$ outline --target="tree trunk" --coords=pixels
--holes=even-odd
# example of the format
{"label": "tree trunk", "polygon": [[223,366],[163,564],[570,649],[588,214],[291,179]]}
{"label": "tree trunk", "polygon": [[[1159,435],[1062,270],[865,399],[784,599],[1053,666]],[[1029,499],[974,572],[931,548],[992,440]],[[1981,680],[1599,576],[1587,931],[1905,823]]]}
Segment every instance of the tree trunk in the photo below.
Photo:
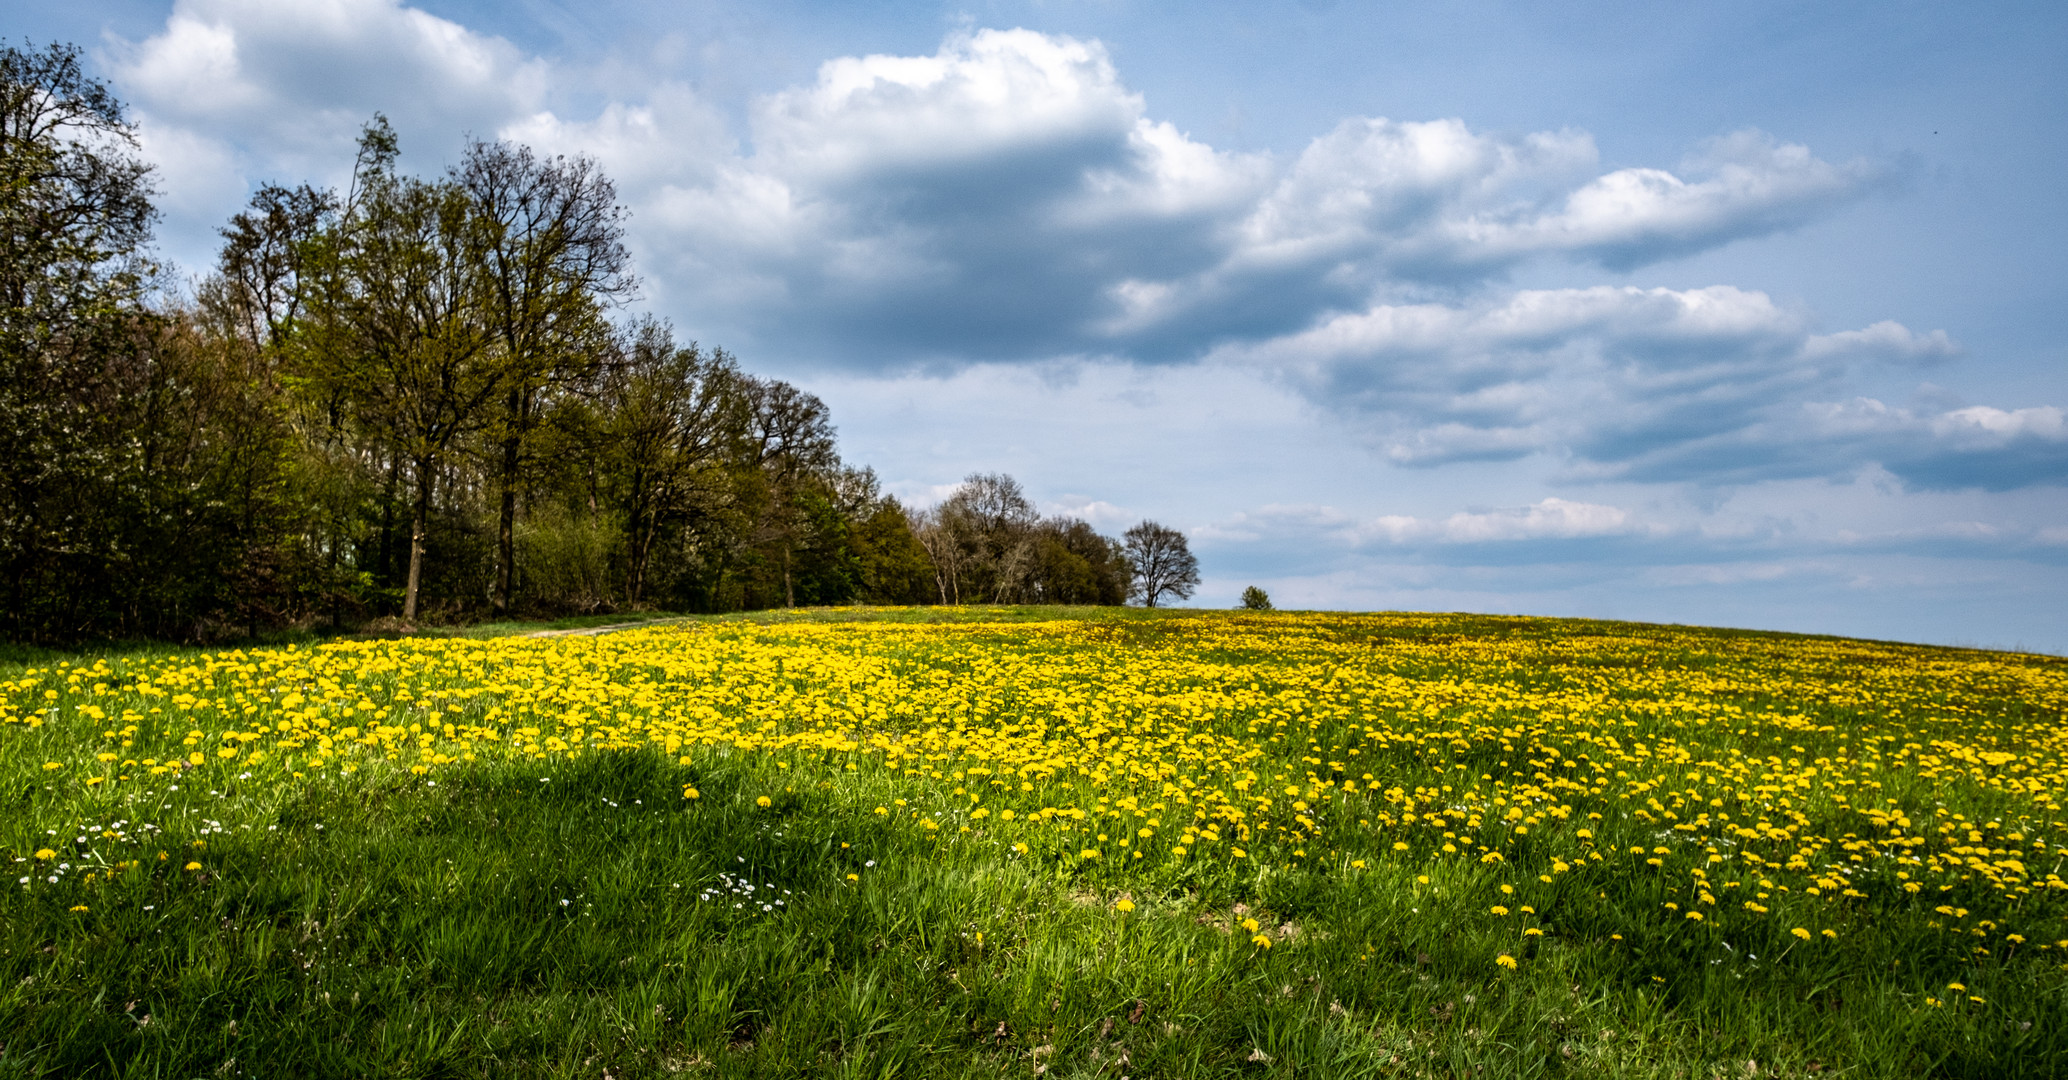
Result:
{"label": "tree trunk", "polygon": [[523,395],[520,390],[511,390],[506,403],[507,419],[510,426],[502,444],[500,487],[501,491],[498,531],[498,565],[495,601],[496,612],[506,615],[511,603],[514,580],[514,522],[516,510],[516,491],[521,460],[521,439],[518,433],[524,420]]}
{"label": "tree trunk", "polygon": [[786,544],[784,550],[783,568],[786,599],[785,607],[794,609],[795,603],[791,571],[791,548]]}
{"label": "tree trunk", "polygon": [[636,610],[643,601],[644,581],[656,530],[645,522],[641,513],[639,522],[629,530],[632,546],[629,557],[628,578],[629,605]]}
{"label": "tree trunk", "polygon": [[393,554],[394,508],[402,459],[398,452],[391,459],[382,499],[382,508],[379,543],[379,580],[382,587],[392,587],[393,577]]}
{"label": "tree trunk", "polygon": [[429,462],[419,461],[417,465],[417,491],[414,504],[410,552],[403,620],[413,623],[418,612],[421,571],[425,548],[425,540],[432,493],[433,475]]}

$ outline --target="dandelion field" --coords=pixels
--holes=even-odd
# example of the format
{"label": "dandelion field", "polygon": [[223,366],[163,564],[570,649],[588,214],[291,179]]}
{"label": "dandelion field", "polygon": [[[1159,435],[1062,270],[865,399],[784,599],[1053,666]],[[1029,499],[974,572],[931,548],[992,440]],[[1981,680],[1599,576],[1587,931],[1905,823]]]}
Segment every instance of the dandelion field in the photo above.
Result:
{"label": "dandelion field", "polygon": [[2053,1076],[2068,1072],[2068,816],[2068,662],[2048,657],[1635,624],[1474,616],[916,609],[692,621],[582,637],[430,638],[35,659],[0,674],[0,1076],[1632,1076]]}

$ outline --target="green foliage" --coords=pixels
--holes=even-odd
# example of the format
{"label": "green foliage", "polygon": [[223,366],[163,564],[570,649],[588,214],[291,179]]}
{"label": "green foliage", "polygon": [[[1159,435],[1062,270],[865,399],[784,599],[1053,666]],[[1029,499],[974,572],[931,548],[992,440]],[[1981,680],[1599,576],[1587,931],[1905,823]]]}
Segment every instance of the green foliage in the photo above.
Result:
{"label": "green foliage", "polygon": [[1274,609],[1266,591],[1260,587],[1252,585],[1245,588],[1240,598],[1240,605],[1244,610],[1267,611]]}
{"label": "green foliage", "polygon": [[0,571],[0,638],[59,643],[141,637],[204,641],[395,619],[394,625],[665,607],[700,612],[831,604],[981,600],[1113,604],[1125,600],[1129,576],[1118,546],[1077,521],[1040,522],[1010,477],[991,477],[958,501],[945,565],[870,471],[841,461],[825,402],[791,384],[746,373],[726,351],[682,343],[653,319],[609,320],[634,287],[614,186],[590,158],[541,157],[519,144],[479,142],[442,178],[398,173],[399,142],[382,116],[364,127],[346,192],[264,185],[224,227],[219,263],[188,300],[152,291],[150,174],[119,101],[81,70],[78,49],[57,45],[40,52],[0,46]]}

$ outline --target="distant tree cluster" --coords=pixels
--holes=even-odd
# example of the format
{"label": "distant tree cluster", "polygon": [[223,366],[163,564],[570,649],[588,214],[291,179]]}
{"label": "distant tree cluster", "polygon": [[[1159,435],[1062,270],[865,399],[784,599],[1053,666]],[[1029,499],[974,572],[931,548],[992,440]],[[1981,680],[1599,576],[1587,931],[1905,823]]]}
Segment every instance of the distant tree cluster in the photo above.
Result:
{"label": "distant tree cluster", "polygon": [[796,386],[747,373],[727,351],[678,340],[668,325],[623,313],[635,289],[615,187],[590,159],[541,156],[509,142],[473,142],[447,174],[427,179],[398,172],[396,137],[379,116],[363,132],[347,190],[266,186],[224,228],[218,265],[186,295],[175,297],[148,252],[154,218],[150,172],[120,103],[81,70],[77,48],[0,49],[0,566],[6,576],[0,635],[32,641],[129,634],[196,640],[283,626],[656,607],[699,612],[849,602],[1114,604],[1189,596],[1198,576],[1181,534],[1145,523],[1117,543],[1074,518],[1041,518],[1010,476],[976,474],[937,507],[910,514],[867,469],[842,461],[826,404]]}
{"label": "distant tree cluster", "polygon": [[1041,519],[1017,482],[1004,474],[973,474],[939,505],[912,517],[913,533],[929,557],[936,602],[944,604],[979,603],[1119,604],[1128,599],[1134,575],[1123,547],[1079,519],[1059,517]]}

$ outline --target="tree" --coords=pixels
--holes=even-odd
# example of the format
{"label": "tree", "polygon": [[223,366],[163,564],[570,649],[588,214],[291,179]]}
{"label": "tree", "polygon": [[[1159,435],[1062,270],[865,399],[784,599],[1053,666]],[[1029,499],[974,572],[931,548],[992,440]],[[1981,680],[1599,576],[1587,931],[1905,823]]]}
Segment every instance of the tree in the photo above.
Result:
{"label": "tree", "polygon": [[403,619],[416,619],[436,481],[468,436],[480,432],[488,421],[484,406],[498,398],[508,382],[497,352],[494,310],[480,274],[488,239],[467,193],[457,185],[397,176],[393,171],[395,140],[383,117],[363,132],[353,194],[340,221],[323,237],[310,296],[304,373],[314,386],[357,413],[366,429],[384,436],[398,463],[407,466],[412,490],[410,544]]}
{"label": "tree", "polygon": [[115,459],[129,455],[128,435],[93,407],[115,385],[108,364],[158,338],[144,300],[154,269],[146,254],[154,218],[149,165],[135,157],[136,132],[108,88],[83,74],[78,47],[54,44],[41,51],[0,45],[0,565],[10,591],[5,610],[17,634],[77,633],[76,605],[89,598],[123,545],[102,508],[109,506]]}
{"label": "tree", "polygon": [[247,210],[233,216],[229,225],[219,231],[225,242],[219,256],[218,278],[204,286],[204,305],[218,308],[234,333],[245,339],[253,350],[266,350],[280,344],[292,331],[304,299],[303,279],[315,240],[333,220],[339,208],[332,192],[305,185],[290,189],[266,183],[254,195]]}
{"label": "tree", "polygon": [[1154,608],[1165,595],[1187,600],[1200,582],[1197,560],[1190,552],[1183,533],[1151,521],[1144,521],[1124,532],[1123,537],[1127,559],[1133,570],[1133,587],[1131,595],[1140,597],[1145,606]]}
{"label": "tree", "polygon": [[1240,598],[1241,606],[1244,610],[1271,611],[1273,607],[1266,591],[1259,587],[1253,585],[1245,588]]}
{"label": "tree", "polygon": [[780,563],[782,606],[796,607],[795,560],[797,548],[805,542],[815,517],[805,497],[840,466],[829,411],[821,399],[785,381],[746,377],[744,385],[749,411],[748,435],[759,513],[749,541]]}
{"label": "tree", "polygon": [[1074,605],[1087,604],[1119,605],[1127,601],[1132,575],[1122,544],[1097,533],[1088,523],[1072,518],[1059,517],[1041,521],[1034,530],[1034,561],[1022,585],[1022,595],[1031,602]]}
{"label": "tree", "polygon": [[[935,516],[941,532],[934,543],[955,549],[946,557],[954,576],[948,591],[976,602],[1002,603],[1019,600],[1038,555],[1033,532],[1039,516],[1018,481],[1004,473],[973,473],[938,508]],[[938,566],[943,556],[934,555]]]}
{"label": "tree", "polygon": [[963,547],[956,530],[947,519],[944,506],[935,506],[909,515],[909,526],[912,536],[926,554],[928,564],[931,568],[939,603],[943,605],[960,604],[960,579]]}
{"label": "tree", "polygon": [[499,489],[498,560],[494,603],[500,611],[508,609],[514,582],[514,529],[519,489],[533,435],[543,415],[541,395],[591,378],[608,348],[610,329],[602,316],[602,306],[630,293],[634,286],[615,187],[594,162],[586,157],[538,157],[526,146],[476,141],[468,146],[462,163],[452,170],[451,181],[467,194],[483,236],[480,254],[488,316],[500,341],[504,370],[503,411],[494,436],[496,482]]}
{"label": "tree", "polygon": [[678,348],[667,325],[647,320],[636,326],[623,362],[612,366],[599,399],[603,445],[598,448],[613,468],[613,500],[623,515],[626,534],[626,596],[634,606],[644,602],[654,556],[666,536],[720,519],[732,500],[734,480],[730,473],[747,447],[749,404],[736,361],[722,349],[705,352],[694,342]]}

